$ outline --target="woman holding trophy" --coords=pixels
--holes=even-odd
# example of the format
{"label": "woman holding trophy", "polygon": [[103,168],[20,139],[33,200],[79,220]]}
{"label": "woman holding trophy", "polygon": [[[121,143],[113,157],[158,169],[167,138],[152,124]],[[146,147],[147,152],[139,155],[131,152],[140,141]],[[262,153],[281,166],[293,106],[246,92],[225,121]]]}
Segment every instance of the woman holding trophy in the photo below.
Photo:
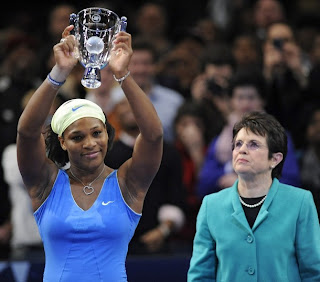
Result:
{"label": "woman holding trophy", "polygon": [[127,281],[125,262],[129,243],[140,219],[145,196],[161,162],[162,154],[163,130],[157,114],[148,98],[131,77],[128,67],[132,53],[130,34],[123,31],[118,32],[114,38],[108,61],[109,67],[125,93],[140,129],[140,134],[134,147],[133,156],[116,171],[104,165],[105,156],[113,141],[113,130],[100,107],[86,99],[71,99],[58,108],[45,135],[42,128],[58,90],[77,63],[77,59],[74,55],[77,51],[78,42],[75,36],[70,34],[75,26],[71,25],[63,31],[63,39],[53,47],[56,63],[46,79],[35,92],[21,115],[18,126],[17,148],[19,169],[31,197],[35,216],[44,245],[46,261],[43,281]]}

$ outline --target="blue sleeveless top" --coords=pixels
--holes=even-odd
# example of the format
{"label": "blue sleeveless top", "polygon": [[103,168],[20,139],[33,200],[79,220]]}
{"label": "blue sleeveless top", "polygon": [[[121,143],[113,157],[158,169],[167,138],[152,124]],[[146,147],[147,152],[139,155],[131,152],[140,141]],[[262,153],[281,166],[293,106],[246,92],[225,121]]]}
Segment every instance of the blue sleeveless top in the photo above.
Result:
{"label": "blue sleeveless top", "polygon": [[125,263],[129,243],[139,222],[141,215],[133,211],[125,202],[122,196],[117,177],[117,170],[113,171],[105,180],[99,195],[93,205],[86,211],[79,207],[72,196],[69,178],[65,171],[59,170],[57,177],[49,196],[34,214],[45,249],[45,260],[44,281],[52,282],[65,281],[89,282],[104,281],[113,282],[127,281]]}

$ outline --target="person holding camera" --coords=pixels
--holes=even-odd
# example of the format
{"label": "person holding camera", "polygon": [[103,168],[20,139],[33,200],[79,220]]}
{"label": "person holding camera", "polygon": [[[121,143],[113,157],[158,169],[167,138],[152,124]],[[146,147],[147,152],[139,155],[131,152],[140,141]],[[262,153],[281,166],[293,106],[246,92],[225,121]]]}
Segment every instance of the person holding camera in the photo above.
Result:
{"label": "person holding camera", "polygon": [[301,142],[300,130],[297,126],[301,117],[301,106],[302,98],[308,86],[308,76],[310,69],[310,63],[308,58],[304,53],[296,41],[293,29],[289,24],[282,22],[278,22],[269,26],[266,39],[263,45],[263,73],[267,83],[268,97],[266,108],[268,112],[272,114],[287,128],[291,131],[295,142],[295,145],[299,147]]}

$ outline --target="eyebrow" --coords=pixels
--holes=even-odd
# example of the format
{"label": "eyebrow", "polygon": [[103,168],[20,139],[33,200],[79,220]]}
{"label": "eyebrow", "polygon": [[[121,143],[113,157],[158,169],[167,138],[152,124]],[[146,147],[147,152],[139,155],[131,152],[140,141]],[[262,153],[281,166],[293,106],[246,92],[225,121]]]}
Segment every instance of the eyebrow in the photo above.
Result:
{"label": "eyebrow", "polygon": [[[71,133],[69,134],[78,134],[84,132],[81,130],[73,130],[69,132]],[[91,131],[93,131],[97,129],[101,129],[99,128],[102,126],[98,125],[96,126],[95,126],[89,129]]]}
{"label": "eyebrow", "polygon": [[[260,141],[256,139],[251,139],[246,142],[256,142],[261,144],[262,145],[266,145],[264,144]],[[241,139],[236,139],[234,140],[235,142],[240,141],[245,142]]]}

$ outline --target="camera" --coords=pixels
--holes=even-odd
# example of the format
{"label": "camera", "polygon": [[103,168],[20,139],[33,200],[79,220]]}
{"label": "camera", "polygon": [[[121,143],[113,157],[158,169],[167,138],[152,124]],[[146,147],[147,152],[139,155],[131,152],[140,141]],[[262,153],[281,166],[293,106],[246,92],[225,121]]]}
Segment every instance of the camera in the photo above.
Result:
{"label": "camera", "polygon": [[211,95],[216,96],[222,96],[225,91],[223,87],[218,84],[215,80],[216,79],[210,78],[212,79],[207,80],[207,88]]}
{"label": "camera", "polygon": [[274,47],[279,50],[281,51],[283,50],[284,40],[281,38],[274,38],[272,42]]}

